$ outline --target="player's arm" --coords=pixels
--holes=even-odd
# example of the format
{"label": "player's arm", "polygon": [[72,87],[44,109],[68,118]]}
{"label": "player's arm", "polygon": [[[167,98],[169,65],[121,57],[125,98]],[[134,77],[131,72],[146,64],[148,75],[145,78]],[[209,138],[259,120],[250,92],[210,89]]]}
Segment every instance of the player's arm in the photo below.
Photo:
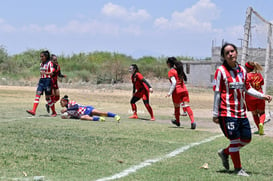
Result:
{"label": "player's arm", "polygon": [[170,76],[171,85],[169,91],[167,95],[169,98],[170,94],[171,96],[176,86],[176,80],[174,76],[172,76],[171,78]]}
{"label": "player's arm", "polygon": [[59,65],[58,64],[59,68],[58,77],[63,78],[67,76],[65,74],[64,76],[61,72],[61,69]]}
{"label": "player's arm", "polygon": [[152,86],[150,85],[148,81],[147,81],[144,77],[141,81],[148,86],[149,89],[152,94],[153,91]]}
{"label": "player's arm", "polygon": [[218,68],[215,73],[213,84],[214,97],[213,108],[213,122],[218,124],[219,122],[219,113],[221,97],[221,82],[223,81],[222,78],[221,70],[220,72]]}
{"label": "player's arm", "polygon": [[80,105],[76,104],[72,106],[68,108],[67,107],[67,111],[78,110],[79,108],[79,106]]}

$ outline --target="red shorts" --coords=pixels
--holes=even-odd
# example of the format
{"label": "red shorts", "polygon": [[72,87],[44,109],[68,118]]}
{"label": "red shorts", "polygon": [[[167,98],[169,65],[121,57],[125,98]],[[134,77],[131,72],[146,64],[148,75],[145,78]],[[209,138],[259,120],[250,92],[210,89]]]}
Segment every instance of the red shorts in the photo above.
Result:
{"label": "red shorts", "polygon": [[186,91],[178,93],[175,91],[172,93],[172,99],[175,104],[179,104],[183,102],[190,102],[189,97],[188,91]]}
{"label": "red shorts", "polygon": [[256,98],[255,97],[251,97],[253,98],[246,99],[247,110],[250,111],[261,110],[265,110],[265,100]]}
{"label": "red shorts", "polygon": [[149,100],[149,92],[144,89],[140,91],[137,91],[133,96],[140,98],[142,98],[144,100]]}

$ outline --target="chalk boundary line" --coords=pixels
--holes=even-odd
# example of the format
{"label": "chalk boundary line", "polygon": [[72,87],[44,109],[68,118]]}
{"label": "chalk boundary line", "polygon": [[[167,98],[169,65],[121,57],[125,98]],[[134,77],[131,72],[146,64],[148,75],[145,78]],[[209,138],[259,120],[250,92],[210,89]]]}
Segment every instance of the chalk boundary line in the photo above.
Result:
{"label": "chalk boundary line", "polygon": [[[209,142],[215,140],[215,139],[223,136],[223,134],[218,134],[220,135],[213,136],[199,142],[192,143],[190,144],[177,149],[169,153],[162,157],[160,157],[153,159],[149,159],[137,165],[135,165],[121,172],[108,177],[101,178],[96,180],[97,181],[105,181],[117,179],[128,176],[129,174],[134,173],[138,170],[148,166],[150,166],[155,163],[166,159],[171,158],[193,147]],[[45,177],[46,176],[33,176],[35,177],[20,178],[12,178],[0,177],[0,179],[10,179],[18,181],[18,180],[23,181],[31,181],[37,177],[42,177],[42,179],[40,178],[37,180],[46,180]]]}
{"label": "chalk boundary line", "polygon": [[[179,148],[167,154],[162,157],[157,157],[159,158],[145,160],[145,161],[140,163],[140,164],[130,167],[121,172],[108,177],[104,177],[96,180],[97,181],[105,181],[117,179],[128,176],[129,174],[134,173],[138,170],[151,165],[155,163],[166,159],[171,158],[195,146],[197,146],[214,140],[219,137],[221,137],[224,135],[222,134],[218,134],[218,135],[210,137],[206,139],[199,142],[191,143],[190,144]],[[25,181],[30,181],[28,180],[33,178],[8,178],[11,179],[16,179],[14,180],[20,179],[18,180],[22,179]],[[34,118],[36,117],[23,117],[29,119]],[[5,179],[7,178],[0,177],[0,179]],[[19,119],[14,119],[16,120],[10,120],[12,121],[16,121]],[[50,117],[42,117],[45,118],[52,118]]]}
{"label": "chalk boundary line", "polygon": [[162,157],[160,157],[153,159],[149,159],[137,165],[135,165],[121,172],[108,177],[101,178],[96,180],[97,181],[105,181],[117,179],[128,176],[129,174],[134,173],[138,170],[151,165],[154,163],[170,158],[175,156],[195,146],[201,145],[201,144],[209,142],[214,140],[219,137],[221,137],[224,135],[222,134],[218,134],[220,135],[213,136],[199,142],[192,143],[190,144],[177,149]]}

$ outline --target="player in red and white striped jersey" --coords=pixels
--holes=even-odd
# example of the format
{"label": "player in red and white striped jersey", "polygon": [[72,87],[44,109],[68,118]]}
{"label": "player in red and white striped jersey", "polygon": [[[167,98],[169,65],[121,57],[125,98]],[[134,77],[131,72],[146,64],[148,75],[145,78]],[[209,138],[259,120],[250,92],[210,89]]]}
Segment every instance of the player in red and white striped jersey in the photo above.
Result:
{"label": "player in red and white striped jersey", "polygon": [[231,141],[228,147],[219,151],[218,154],[222,160],[223,166],[227,169],[229,169],[228,156],[230,155],[233,162],[234,168],[236,174],[244,176],[248,176],[248,174],[242,169],[239,150],[251,141],[251,131],[249,122],[247,116],[246,111],[246,107],[244,103],[244,94],[246,93],[261,99],[266,99],[269,103],[272,99],[272,97],[259,92],[252,88],[247,80],[247,73],[244,67],[243,67],[237,63],[237,56],[238,52],[236,46],[229,43],[227,43],[222,46],[221,51],[221,56],[223,59],[223,64],[217,69],[215,73],[213,91],[214,89],[213,121],[220,124],[221,129],[226,137]]}
{"label": "player in red and white striped jersey", "polygon": [[[261,135],[265,134],[264,133],[264,123],[266,115],[265,114],[265,100],[259,99],[250,95],[246,94],[245,97],[247,108],[248,111],[251,111],[254,121],[258,129],[258,133]],[[247,71],[247,80],[253,88],[262,93],[263,93],[262,86],[263,84],[264,86],[264,80],[260,72],[258,71],[262,71],[262,69],[261,65],[256,62],[250,61],[245,63],[245,67]]]}
{"label": "player in red and white striped jersey", "polygon": [[63,107],[65,108],[61,110],[61,113],[67,113],[67,115],[62,115],[62,118],[65,119],[71,118],[84,120],[95,121],[105,121],[105,118],[103,117],[113,117],[118,123],[120,120],[120,116],[114,113],[108,112],[102,112],[96,109],[92,106],[84,106],[79,104],[74,101],[69,101],[69,99],[67,95],[66,95],[61,99],[60,103],[61,107]]}
{"label": "player in red and white striped jersey", "polygon": [[27,113],[34,115],[36,114],[36,110],[38,106],[41,95],[45,92],[45,98],[49,106],[50,105],[51,105],[52,115],[54,118],[56,115],[56,113],[54,103],[53,105],[50,97],[52,92],[51,91],[51,80],[52,72],[54,71],[53,64],[50,60],[50,52],[48,51],[42,51],[40,54],[41,63],[40,66],[40,78],[36,92],[36,94],[32,110],[27,110]]}

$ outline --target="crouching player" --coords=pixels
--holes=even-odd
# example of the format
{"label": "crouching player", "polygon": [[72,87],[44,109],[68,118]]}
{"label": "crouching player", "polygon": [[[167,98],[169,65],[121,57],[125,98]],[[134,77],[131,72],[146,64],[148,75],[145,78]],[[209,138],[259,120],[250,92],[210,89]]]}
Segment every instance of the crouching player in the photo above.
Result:
{"label": "crouching player", "polygon": [[105,121],[105,118],[103,117],[113,117],[118,123],[120,120],[120,116],[116,114],[109,112],[102,112],[98,110],[91,106],[84,106],[79,104],[74,101],[69,101],[69,99],[67,95],[66,95],[60,100],[61,107],[65,107],[61,110],[62,115],[62,119],[67,119],[71,118],[84,120],[93,121]]}

